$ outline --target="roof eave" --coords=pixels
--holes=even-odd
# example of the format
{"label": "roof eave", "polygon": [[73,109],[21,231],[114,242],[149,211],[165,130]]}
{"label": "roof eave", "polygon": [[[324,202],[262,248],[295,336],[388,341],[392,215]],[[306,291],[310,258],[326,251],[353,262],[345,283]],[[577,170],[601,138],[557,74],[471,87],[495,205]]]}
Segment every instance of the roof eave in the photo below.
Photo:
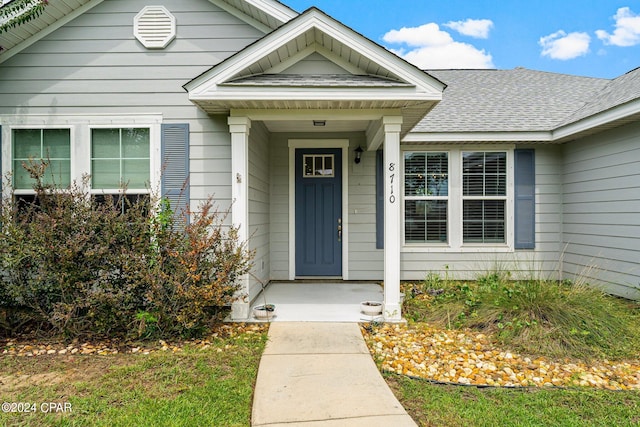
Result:
{"label": "roof eave", "polygon": [[[225,0],[208,0],[212,3],[236,17],[246,22],[250,25],[266,34],[274,30],[297,16],[297,12],[280,2],[273,0],[243,0],[248,6],[248,13],[235,7]],[[265,19],[264,14],[274,20]]]}
{"label": "roof eave", "polygon": [[640,99],[636,99],[626,103],[583,119],[559,127],[552,131],[554,141],[563,142],[575,139],[581,136],[593,134],[629,123],[640,120]]}
{"label": "roof eave", "polygon": [[488,132],[411,132],[403,138],[403,143],[495,143],[502,142],[506,143],[523,142],[552,143],[553,141],[552,133],[548,131],[516,131]]}

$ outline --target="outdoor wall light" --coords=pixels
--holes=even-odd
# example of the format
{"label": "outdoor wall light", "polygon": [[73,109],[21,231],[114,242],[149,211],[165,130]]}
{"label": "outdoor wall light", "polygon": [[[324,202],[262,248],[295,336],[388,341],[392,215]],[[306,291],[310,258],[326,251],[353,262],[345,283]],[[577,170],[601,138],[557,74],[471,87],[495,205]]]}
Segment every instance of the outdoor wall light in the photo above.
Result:
{"label": "outdoor wall light", "polygon": [[359,146],[354,150],[355,154],[355,158],[354,160],[356,164],[359,164],[361,161],[362,154],[364,150]]}

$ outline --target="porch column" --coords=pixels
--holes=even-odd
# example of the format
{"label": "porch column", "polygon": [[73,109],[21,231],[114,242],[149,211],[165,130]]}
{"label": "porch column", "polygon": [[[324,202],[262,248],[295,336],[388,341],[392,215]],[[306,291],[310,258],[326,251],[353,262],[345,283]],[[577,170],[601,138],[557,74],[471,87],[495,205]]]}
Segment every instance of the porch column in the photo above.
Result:
{"label": "porch column", "polygon": [[384,167],[385,185],[384,221],[384,320],[390,322],[398,322],[402,320],[400,301],[400,279],[401,213],[401,197],[402,185],[401,181],[400,136],[402,117],[398,116],[387,116],[383,118],[384,138]]}
{"label": "porch column", "polygon": [[[246,117],[229,117],[228,121],[231,137],[232,177],[232,224],[238,228],[238,237],[241,242],[245,242],[249,240],[248,185],[248,178],[249,136],[251,125],[250,119]],[[248,320],[250,313],[249,293],[250,289],[249,274],[240,277],[241,286],[238,291],[238,297],[247,296],[232,303],[232,320]]]}

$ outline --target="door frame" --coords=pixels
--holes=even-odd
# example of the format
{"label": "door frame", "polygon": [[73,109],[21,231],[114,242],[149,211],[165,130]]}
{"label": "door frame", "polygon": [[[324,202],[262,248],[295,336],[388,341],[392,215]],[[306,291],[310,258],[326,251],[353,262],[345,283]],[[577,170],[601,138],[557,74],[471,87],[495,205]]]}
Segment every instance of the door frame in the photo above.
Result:
{"label": "door frame", "polygon": [[289,280],[296,280],[296,274],[295,268],[296,264],[296,234],[295,229],[296,219],[295,168],[296,164],[295,151],[300,148],[320,149],[325,148],[337,148],[342,149],[342,223],[343,230],[342,245],[342,280],[349,280],[348,250],[349,246],[348,195],[349,139],[292,139],[288,141],[289,151]]}

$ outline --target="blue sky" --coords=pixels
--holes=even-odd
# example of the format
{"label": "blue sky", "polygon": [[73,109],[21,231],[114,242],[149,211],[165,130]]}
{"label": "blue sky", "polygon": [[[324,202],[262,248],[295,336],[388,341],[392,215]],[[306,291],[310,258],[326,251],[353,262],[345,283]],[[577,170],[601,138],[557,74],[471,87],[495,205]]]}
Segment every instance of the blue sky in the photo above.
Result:
{"label": "blue sky", "polygon": [[487,68],[510,69],[519,66],[537,70],[595,77],[613,78],[640,66],[640,0],[281,0],[288,6],[300,12],[315,6],[357,31],[422,68]]}

